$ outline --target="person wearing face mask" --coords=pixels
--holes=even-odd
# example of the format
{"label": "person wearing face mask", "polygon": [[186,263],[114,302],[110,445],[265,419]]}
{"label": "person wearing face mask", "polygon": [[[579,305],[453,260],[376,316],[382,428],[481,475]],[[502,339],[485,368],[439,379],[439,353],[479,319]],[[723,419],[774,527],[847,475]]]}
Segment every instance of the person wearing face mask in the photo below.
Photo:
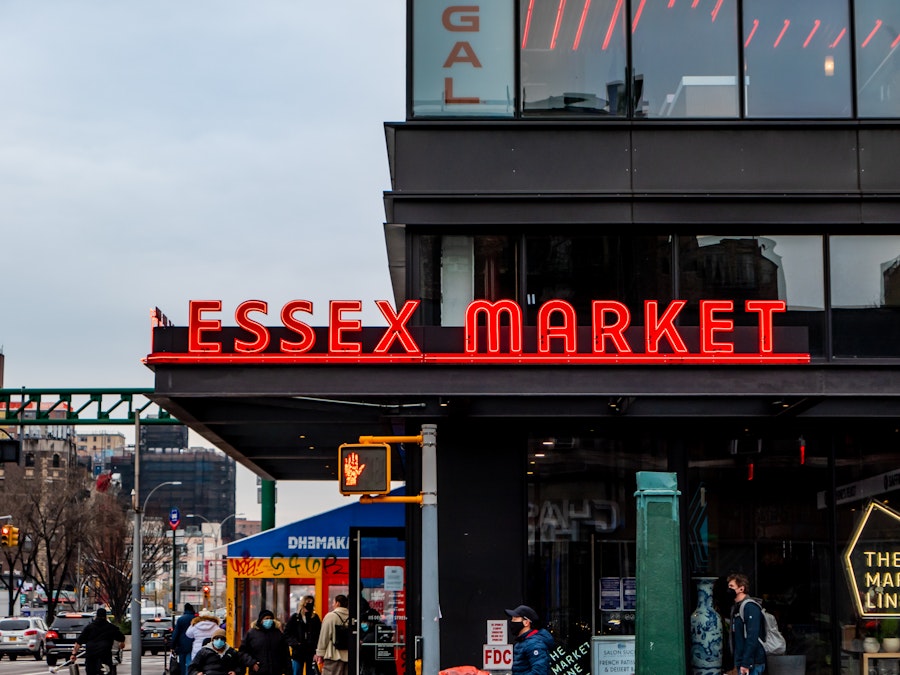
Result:
{"label": "person wearing face mask", "polygon": [[260,675],[292,675],[292,669],[290,652],[288,644],[279,624],[270,610],[264,609],[259,614],[257,621],[245,635],[241,643],[239,652],[250,656],[256,664],[254,670]]}
{"label": "person wearing face mask", "polygon": [[226,632],[222,629],[217,629],[213,634],[211,639],[206,645],[202,647],[191,662],[188,671],[188,675],[242,675],[247,669],[253,667],[255,661],[246,654],[242,654],[226,644]]}
{"label": "person wearing face mask", "polygon": [[215,631],[219,629],[219,620],[215,615],[205,610],[201,610],[200,614],[193,618],[190,625],[185,632],[185,637],[193,641],[190,656],[191,661],[195,657],[202,647],[212,636]]}
{"label": "person wearing face mask", "polygon": [[321,619],[315,611],[315,602],[313,596],[308,595],[302,597],[298,606],[298,611],[291,616],[285,627],[285,635],[291,650],[293,669],[293,675],[318,675],[318,670],[314,658],[322,623]]}
{"label": "person wearing face mask", "polygon": [[749,598],[750,584],[747,576],[740,573],[728,575],[728,593],[734,603],[731,610],[731,642],[734,658],[735,672],[739,675],[759,675],[766,670],[766,657],[765,650],[759,640],[763,618],[759,605],[753,602],[747,603],[742,614],[741,606]]}
{"label": "person wearing face mask", "polygon": [[521,605],[513,609],[506,609],[505,612],[509,618],[509,638],[513,645],[513,654],[512,675],[548,675],[550,671],[550,653],[554,645],[553,637],[544,629],[538,629],[538,616],[535,610],[528,606]]}

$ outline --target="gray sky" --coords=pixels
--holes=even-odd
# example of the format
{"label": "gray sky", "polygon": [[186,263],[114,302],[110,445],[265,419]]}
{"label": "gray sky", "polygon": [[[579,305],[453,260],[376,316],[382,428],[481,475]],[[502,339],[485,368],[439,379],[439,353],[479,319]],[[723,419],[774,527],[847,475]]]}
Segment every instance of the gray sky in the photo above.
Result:
{"label": "gray sky", "polygon": [[[323,324],[328,299],[363,299],[366,324],[382,324],[371,300],[391,297],[383,234],[382,191],[390,188],[383,123],[405,118],[405,3],[249,0],[1,0],[0,5],[0,225],[4,286],[0,308],[0,344],[6,357],[5,387],[152,387],[152,374],[139,360],[150,350],[148,310],[157,305],[178,325],[185,325],[189,299],[222,299],[227,313],[245,299],[263,299],[275,308],[292,298],[311,299],[317,306],[313,323]],[[256,517],[254,479],[243,475],[239,485],[239,508]],[[280,485],[278,523],[288,522],[293,489]]]}

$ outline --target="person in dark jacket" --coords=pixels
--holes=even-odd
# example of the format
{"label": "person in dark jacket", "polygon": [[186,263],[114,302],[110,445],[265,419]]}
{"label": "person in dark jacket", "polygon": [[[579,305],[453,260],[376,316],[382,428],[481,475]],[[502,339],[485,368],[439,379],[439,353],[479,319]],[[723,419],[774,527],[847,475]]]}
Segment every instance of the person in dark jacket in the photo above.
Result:
{"label": "person in dark jacket", "polygon": [[252,668],[256,662],[247,654],[241,653],[226,643],[226,631],[219,628],[213,635],[209,643],[201,648],[191,663],[189,669],[189,675],[242,675],[248,668]]}
{"label": "person in dark jacket", "polygon": [[554,644],[554,639],[546,630],[537,628],[538,616],[535,610],[528,606],[521,605],[514,609],[506,609],[505,612],[509,618],[510,638],[513,643],[513,658],[512,671],[513,675],[550,675],[550,653]]}
{"label": "person in dark jacket", "polygon": [[[186,631],[191,625],[193,620],[196,616],[195,610],[191,603],[185,603],[184,608],[184,612],[175,622],[172,637],[172,650],[177,656],[182,675],[188,673],[191,657],[193,645],[193,639],[186,636]],[[177,672],[170,675],[180,675]]]}
{"label": "person in dark jacket", "polygon": [[259,614],[257,621],[245,635],[241,643],[239,651],[250,656],[258,667],[253,669],[259,675],[292,675],[291,657],[287,641],[271,610],[263,609]]}
{"label": "person in dark jacket", "polygon": [[728,587],[733,594],[734,603],[731,616],[731,638],[736,672],[740,675],[760,675],[765,671],[766,663],[765,649],[760,641],[763,618],[761,608],[754,602],[747,603],[743,610],[742,618],[741,605],[749,598],[750,586],[748,576],[737,573],[728,576]]}
{"label": "person in dark jacket", "polygon": [[302,597],[298,606],[298,611],[290,617],[285,627],[285,636],[290,647],[293,661],[293,675],[318,675],[314,663],[314,658],[322,623],[321,619],[315,611],[315,601],[313,596],[308,595]]}
{"label": "person in dark jacket", "polygon": [[95,619],[82,630],[73,646],[72,656],[75,657],[83,645],[85,649],[85,670],[87,675],[100,675],[102,665],[108,665],[110,675],[115,675],[116,670],[113,664],[112,649],[114,643],[118,642],[120,649],[124,648],[125,638],[120,629],[107,620],[107,611],[103,608],[99,608],[96,613]]}

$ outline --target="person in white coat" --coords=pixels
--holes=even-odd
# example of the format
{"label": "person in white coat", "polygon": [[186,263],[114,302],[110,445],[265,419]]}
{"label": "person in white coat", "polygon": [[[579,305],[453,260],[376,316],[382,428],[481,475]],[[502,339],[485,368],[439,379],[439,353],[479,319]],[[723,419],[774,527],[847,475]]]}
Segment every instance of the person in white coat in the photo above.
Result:
{"label": "person in white coat", "polygon": [[219,621],[215,615],[202,611],[199,615],[194,618],[185,633],[186,637],[192,639],[193,643],[191,655],[191,661],[194,658],[203,646],[205,640],[211,639],[214,633],[220,628]]}

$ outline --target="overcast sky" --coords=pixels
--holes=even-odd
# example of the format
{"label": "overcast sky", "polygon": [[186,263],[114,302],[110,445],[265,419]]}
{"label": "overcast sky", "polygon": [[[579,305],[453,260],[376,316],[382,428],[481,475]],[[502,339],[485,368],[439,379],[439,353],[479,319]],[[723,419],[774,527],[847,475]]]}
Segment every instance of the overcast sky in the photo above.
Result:
{"label": "overcast sky", "polygon": [[[275,306],[299,297],[317,303],[314,323],[320,324],[329,299],[364,299],[367,324],[381,324],[371,300],[391,297],[384,242],[382,191],[390,188],[383,123],[405,118],[405,2],[255,0],[1,0],[0,5],[0,223],[4,287],[0,302],[0,344],[6,357],[4,387],[153,387],[153,373],[139,362],[149,351],[149,310],[157,305],[178,325],[185,325],[189,299],[223,299],[226,310],[247,299],[262,299]],[[254,477],[242,470],[237,507],[258,518]],[[280,484],[277,524],[292,521],[295,486]],[[320,485],[323,505],[330,509],[337,486]]]}

